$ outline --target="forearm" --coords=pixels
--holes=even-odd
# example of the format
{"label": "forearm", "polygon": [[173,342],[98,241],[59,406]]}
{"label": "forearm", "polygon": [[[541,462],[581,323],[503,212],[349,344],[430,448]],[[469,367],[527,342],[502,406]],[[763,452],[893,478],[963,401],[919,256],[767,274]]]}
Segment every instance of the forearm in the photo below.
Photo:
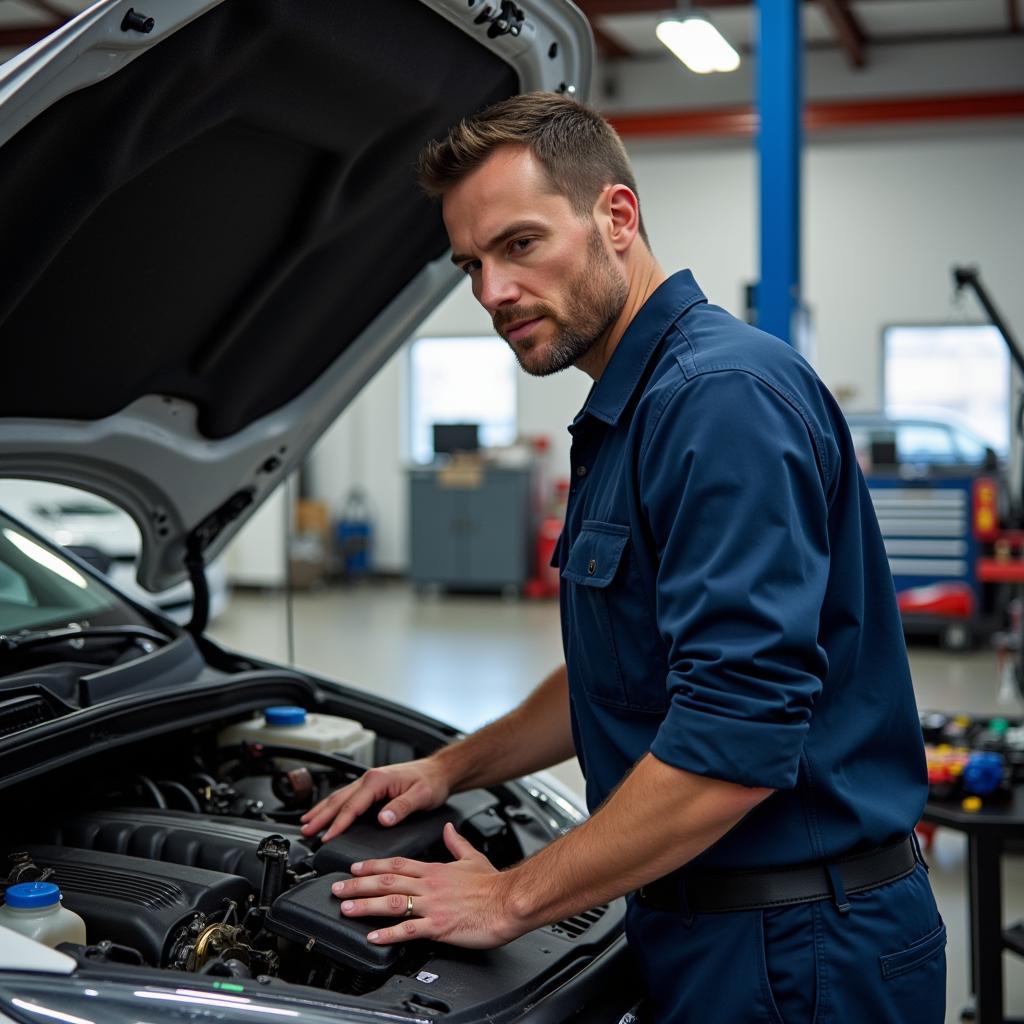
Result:
{"label": "forearm", "polygon": [[441,749],[431,757],[441,765],[453,792],[501,783],[561,762],[574,755],[570,721],[567,672],[564,663],[549,674],[530,696],[511,712],[460,741]]}
{"label": "forearm", "polygon": [[525,862],[503,874],[502,881],[509,913],[516,920],[518,932],[565,918],[628,893],[687,863],[723,836],[772,791],[764,789],[750,789],[719,780],[700,777],[666,764],[647,754],[593,817]]}

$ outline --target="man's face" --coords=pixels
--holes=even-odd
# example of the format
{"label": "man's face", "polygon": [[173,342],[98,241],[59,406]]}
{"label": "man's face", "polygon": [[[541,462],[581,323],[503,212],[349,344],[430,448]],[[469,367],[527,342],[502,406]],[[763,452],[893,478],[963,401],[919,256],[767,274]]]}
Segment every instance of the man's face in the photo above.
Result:
{"label": "man's face", "polygon": [[622,310],[629,290],[624,270],[606,248],[595,219],[578,217],[565,196],[553,194],[540,164],[526,148],[509,146],[497,150],[483,165],[452,188],[443,199],[443,216],[452,246],[453,259],[471,278],[475,297],[490,314],[495,329],[508,343],[526,372],[540,377],[573,365],[595,346]]}

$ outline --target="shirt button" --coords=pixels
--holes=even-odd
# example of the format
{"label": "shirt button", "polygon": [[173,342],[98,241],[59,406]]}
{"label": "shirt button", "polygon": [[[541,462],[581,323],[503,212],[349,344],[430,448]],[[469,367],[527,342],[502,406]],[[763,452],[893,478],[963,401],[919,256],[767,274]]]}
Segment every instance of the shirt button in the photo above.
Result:
{"label": "shirt button", "polygon": [[593,575],[596,571],[596,560],[592,559],[589,562],[587,569],[588,575]]}
{"label": "shirt button", "polygon": [[587,473],[587,467],[581,464],[576,470],[576,476],[583,478]]}

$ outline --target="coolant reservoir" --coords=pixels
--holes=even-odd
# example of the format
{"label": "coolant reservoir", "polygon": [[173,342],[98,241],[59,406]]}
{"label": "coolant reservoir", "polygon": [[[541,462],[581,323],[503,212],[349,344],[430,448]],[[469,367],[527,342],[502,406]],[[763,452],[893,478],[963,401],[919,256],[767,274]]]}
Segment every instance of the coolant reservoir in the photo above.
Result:
{"label": "coolant reservoir", "polygon": [[83,919],[77,914],[62,906],[60,890],[56,884],[45,882],[28,882],[8,886],[5,895],[5,905],[0,906],[0,924],[52,948],[63,942],[86,944],[86,928]]}
{"label": "coolant reservoir", "polygon": [[220,746],[231,746],[245,741],[294,747],[328,753],[342,753],[361,764],[372,765],[376,733],[366,729],[358,722],[342,717],[308,712],[300,707],[280,706],[267,708],[262,716],[229,727],[220,733],[218,740]]}

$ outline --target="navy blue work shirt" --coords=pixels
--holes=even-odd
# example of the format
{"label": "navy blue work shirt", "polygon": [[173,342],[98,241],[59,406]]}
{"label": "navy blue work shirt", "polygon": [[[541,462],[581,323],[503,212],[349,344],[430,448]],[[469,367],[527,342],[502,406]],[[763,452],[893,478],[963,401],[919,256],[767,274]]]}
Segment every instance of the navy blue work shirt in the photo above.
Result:
{"label": "navy blue work shirt", "polygon": [[919,820],[927,792],[924,753],[901,625],[885,550],[845,420],[830,392],[793,348],[709,304],[688,270],[665,281],[636,314],[572,426],[571,483],[566,525],[553,562],[561,569],[561,608],[574,737],[594,810],[637,761],[649,752],[665,763],[698,775],[777,790],[697,861],[719,868],[771,866],[836,857],[905,837]]}

